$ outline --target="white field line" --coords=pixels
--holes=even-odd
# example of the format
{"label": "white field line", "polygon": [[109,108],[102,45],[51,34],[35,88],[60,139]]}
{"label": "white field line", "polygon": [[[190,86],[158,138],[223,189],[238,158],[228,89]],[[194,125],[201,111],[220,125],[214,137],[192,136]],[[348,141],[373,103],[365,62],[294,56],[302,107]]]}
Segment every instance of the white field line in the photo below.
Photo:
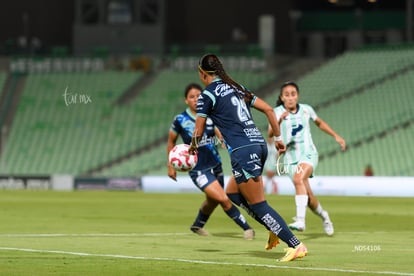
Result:
{"label": "white field line", "polygon": [[[0,237],[9,237],[11,238],[16,237],[20,238],[21,237],[141,237],[152,236],[150,237],[163,236],[176,236],[195,235],[191,232],[181,233],[174,233],[6,233],[0,234]],[[379,234],[390,233],[385,231],[378,231],[374,232],[336,232],[336,234],[346,233],[347,234],[365,234],[369,233],[370,235],[375,234]]]}
{"label": "white field line", "polygon": [[17,251],[24,252],[41,253],[58,254],[79,256],[96,257],[112,258],[123,259],[130,259],[145,260],[162,261],[177,262],[190,263],[201,264],[222,265],[244,266],[255,267],[262,267],[280,269],[285,269],[311,271],[328,271],[332,272],[355,273],[364,273],[384,275],[408,275],[413,276],[413,273],[408,273],[388,271],[375,271],[353,270],[343,269],[315,267],[301,267],[278,265],[257,264],[241,263],[221,262],[194,260],[183,259],[177,258],[161,258],[155,257],[133,256],[113,254],[98,254],[92,253],[76,252],[56,250],[45,250],[26,248],[4,247],[0,247],[0,250],[7,251]]}
{"label": "white field line", "polygon": [[176,236],[191,235],[195,235],[192,233],[112,233],[114,234],[108,233],[82,233],[84,234],[75,233],[69,234],[71,233],[23,233],[21,234],[0,234],[0,237],[18,238],[43,237],[145,237],[152,236],[150,237],[159,236]]}

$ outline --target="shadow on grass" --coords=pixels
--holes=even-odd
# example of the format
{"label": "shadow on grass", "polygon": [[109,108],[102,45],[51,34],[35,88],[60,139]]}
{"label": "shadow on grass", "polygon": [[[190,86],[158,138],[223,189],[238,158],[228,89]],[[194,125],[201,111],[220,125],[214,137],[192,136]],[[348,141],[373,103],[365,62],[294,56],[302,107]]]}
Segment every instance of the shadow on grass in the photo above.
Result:
{"label": "shadow on grass", "polygon": [[329,238],[330,237],[323,233],[301,233],[301,234],[304,238],[300,239],[305,241],[307,240],[311,240],[323,238],[327,238],[327,237]]}
{"label": "shadow on grass", "polygon": [[226,232],[228,233],[223,232],[221,233],[209,233],[213,236],[218,237],[230,238],[243,239],[243,237],[242,233],[234,233]]}
{"label": "shadow on grass", "polygon": [[280,258],[284,256],[284,254],[285,253],[276,251],[277,250],[268,251],[262,250],[264,251],[250,251],[246,252],[246,255],[248,255],[252,257],[254,257],[266,259],[271,259],[275,260]]}
{"label": "shadow on grass", "polygon": [[222,250],[214,249],[196,249],[195,251],[203,252],[207,253],[211,253],[222,252]]}

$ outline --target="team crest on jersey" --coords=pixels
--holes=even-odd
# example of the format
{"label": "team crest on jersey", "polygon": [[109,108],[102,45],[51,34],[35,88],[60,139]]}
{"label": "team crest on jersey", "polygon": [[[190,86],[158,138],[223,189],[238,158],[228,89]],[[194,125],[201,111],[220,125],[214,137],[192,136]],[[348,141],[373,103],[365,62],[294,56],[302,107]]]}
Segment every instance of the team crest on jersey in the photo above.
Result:
{"label": "team crest on jersey", "polygon": [[206,131],[214,131],[214,125],[213,121],[209,118],[207,118],[206,123]]}

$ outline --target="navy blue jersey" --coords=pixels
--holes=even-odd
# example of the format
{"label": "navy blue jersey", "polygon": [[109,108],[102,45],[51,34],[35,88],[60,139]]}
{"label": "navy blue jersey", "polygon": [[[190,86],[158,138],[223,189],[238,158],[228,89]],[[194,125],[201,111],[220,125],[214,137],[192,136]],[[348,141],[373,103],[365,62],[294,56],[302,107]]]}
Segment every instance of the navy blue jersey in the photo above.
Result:
{"label": "navy blue jersey", "polygon": [[240,97],[240,95],[235,88],[225,83],[220,79],[216,79],[206,87],[198,99],[197,110],[197,115],[201,117],[208,117],[212,119],[214,123],[220,130],[224,138],[230,153],[238,148],[255,144],[266,145],[265,140],[253,120],[250,109],[250,106],[254,104],[256,97],[254,96],[251,102],[246,103],[244,99]]}
{"label": "navy blue jersey", "polygon": [[[215,127],[211,119],[207,119],[206,126],[203,136],[199,143],[198,152],[198,161],[196,167],[192,170],[201,170],[214,167],[221,163],[221,159],[218,151],[216,147]],[[191,138],[194,130],[195,124],[195,116],[193,116],[188,108],[185,111],[175,117],[170,130],[180,135],[182,139],[185,144],[191,144]]]}

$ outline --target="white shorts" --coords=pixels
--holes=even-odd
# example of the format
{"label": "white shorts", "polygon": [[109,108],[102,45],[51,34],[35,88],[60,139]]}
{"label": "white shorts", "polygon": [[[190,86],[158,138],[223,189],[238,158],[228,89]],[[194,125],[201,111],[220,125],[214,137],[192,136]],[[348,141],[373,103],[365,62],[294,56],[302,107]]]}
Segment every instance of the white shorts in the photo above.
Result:
{"label": "white shorts", "polygon": [[294,175],[301,172],[301,164],[307,164],[313,167],[313,172],[311,176],[312,178],[318,164],[318,153],[316,152],[312,152],[314,153],[310,153],[303,155],[297,162],[287,165],[288,166],[284,169],[292,180],[294,176]]}

